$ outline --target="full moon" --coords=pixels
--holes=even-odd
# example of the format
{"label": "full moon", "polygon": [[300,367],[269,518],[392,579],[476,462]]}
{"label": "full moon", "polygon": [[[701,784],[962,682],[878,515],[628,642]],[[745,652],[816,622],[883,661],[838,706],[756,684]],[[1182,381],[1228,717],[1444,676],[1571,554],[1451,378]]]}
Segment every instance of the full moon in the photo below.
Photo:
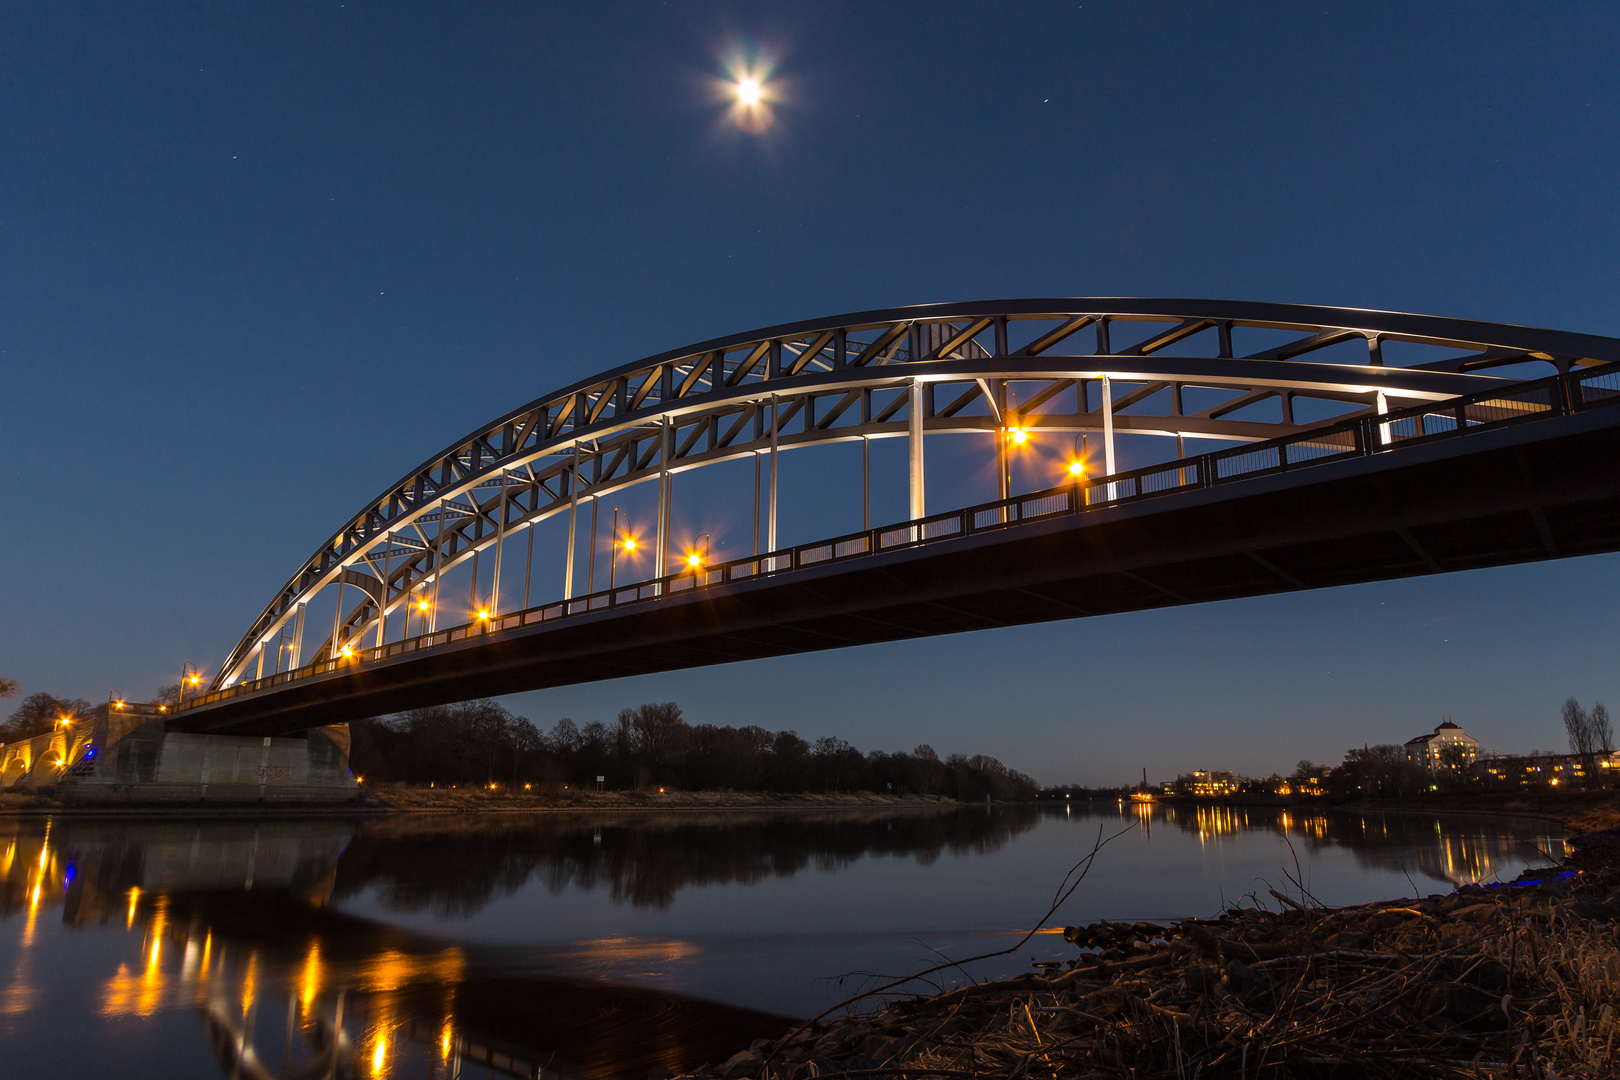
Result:
{"label": "full moon", "polygon": [[737,100],[744,105],[755,105],[761,101],[762,92],[760,83],[756,80],[751,78],[746,78],[739,81],[736,88]]}

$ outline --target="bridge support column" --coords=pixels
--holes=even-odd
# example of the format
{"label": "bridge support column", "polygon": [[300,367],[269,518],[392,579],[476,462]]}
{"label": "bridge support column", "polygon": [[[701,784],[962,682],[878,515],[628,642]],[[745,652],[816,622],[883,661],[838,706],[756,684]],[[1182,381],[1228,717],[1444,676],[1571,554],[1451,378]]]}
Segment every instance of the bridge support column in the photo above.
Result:
{"label": "bridge support column", "polygon": [[[501,487],[498,505],[497,539],[495,553],[495,564],[492,580],[492,590],[489,608],[491,621],[500,615],[501,585],[501,578],[508,507],[507,485],[507,472],[503,468],[500,473]],[[572,537],[570,533],[570,556],[572,553]],[[570,520],[572,524],[572,506]]]}
{"label": "bridge support column", "polygon": [[670,483],[669,462],[673,449],[672,430],[669,417],[665,416],[662,420],[660,432],[660,469],[658,487],[658,502],[656,526],[655,578],[662,578],[666,572],[666,550],[668,542],[668,528],[670,517]]}
{"label": "bridge support column", "polygon": [[777,395],[773,394],[770,401],[770,423],[768,485],[768,507],[767,550],[774,552],[777,548],[778,454],[778,443],[779,435],[778,412],[779,404]]}
{"label": "bridge support column", "polygon": [[[998,429],[996,433],[996,461],[998,489],[998,499],[1005,500],[1010,497],[1010,462],[1007,444],[1008,430],[1011,420],[1006,411],[1006,380],[994,380],[992,387],[995,396],[991,403],[998,423]],[[1006,522],[1006,513],[1005,508],[1000,515],[1000,520]]]}
{"label": "bridge support column", "polygon": [[570,483],[570,504],[569,508],[564,591],[566,600],[572,600],[574,592],[573,588],[576,553],[577,512],[580,475],[579,464],[580,448],[576,442],[573,451],[573,458]]}
{"label": "bridge support column", "polygon": [[380,648],[385,644],[386,622],[388,611],[388,595],[391,578],[391,563],[393,542],[391,532],[384,537],[385,553],[385,568],[381,583],[380,596],[377,602],[377,624],[376,647]]}
{"label": "bridge support column", "polygon": [[[599,499],[593,495],[591,502],[590,538],[590,546],[588,554],[588,564],[587,571],[588,575],[587,588],[588,593],[594,593],[594,572],[597,550],[597,535]],[[533,531],[531,525],[531,536]]]}
{"label": "bridge support column", "polygon": [[862,436],[862,468],[863,530],[869,531],[871,527],[870,476],[870,438]]}
{"label": "bridge support column", "polygon": [[[1104,436],[1105,473],[1112,476],[1116,471],[1111,391],[1111,380],[1106,374],[1101,377]],[[1107,497],[1111,500],[1115,497],[1115,485],[1111,484],[1108,487]]]}
{"label": "bridge support column", "polygon": [[338,584],[338,590],[334,613],[334,621],[329,650],[329,659],[336,660],[339,654],[344,592],[345,584],[340,580]]}
{"label": "bridge support column", "polygon": [[350,737],[347,723],[315,728],[295,736],[202,735],[169,731],[160,719],[120,718],[101,722],[95,741],[98,753],[91,759],[63,757],[70,767],[52,778],[61,801],[74,804],[315,803],[354,802],[360,789],[348,766]]}
{"label": "bridge support column", "polygon": [[300,602],[297,606],[294,622],[293,638],[289,670],[296,670],[300,665],[302,653],[303,635],[307,606],[307,602]]}
{"label": "bridge support column", "polygon": [[527,530],[526,553],[522,607],[525,611],[530,606],[530,585],[532,569],[533,551],[533,545],[535,529],[534,525],[530,524]]}
{"label": "bridge support column", "polygon": [[909,517],[914,520],[925,516],[924,435],[924,384],[914,379],[910,387],[909,418]]}
{"label": "bridge support column", "polygon": [[433,580],[427,615],[426,632],[431,634],[435,631],[438,612],[439,585],[442,574],[443,553],[442,548],[446,507],[446,501],[441,499],[439,503],[439,517],[433,549],[432,567],[433,571]]}

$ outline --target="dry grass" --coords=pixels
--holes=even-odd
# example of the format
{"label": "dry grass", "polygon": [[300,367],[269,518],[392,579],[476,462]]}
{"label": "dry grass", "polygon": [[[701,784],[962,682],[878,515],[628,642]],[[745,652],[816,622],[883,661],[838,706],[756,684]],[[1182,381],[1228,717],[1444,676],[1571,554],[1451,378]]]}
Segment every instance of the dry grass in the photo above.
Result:
{"label": "dry grass", "polygon": [[1176,1078],[1233,1077],[1609,1077],[1620,1075],[1620,929],[1620,896],[1606,872],[1560,877],[1551,871],[1540,885],[1341,910],[1326,910],[1276,893],[1282,912],[1236,907],[1217,919],[1159,926],[1103,924],[1068,931],[1074,941],[1107,947],[1083,954],[1070,970],[970,986],[937,997],[892,1003],[885,1010],[744,1052],[713,1072],[730,1080],[765,1073],[780,1080],[827,1076]]}

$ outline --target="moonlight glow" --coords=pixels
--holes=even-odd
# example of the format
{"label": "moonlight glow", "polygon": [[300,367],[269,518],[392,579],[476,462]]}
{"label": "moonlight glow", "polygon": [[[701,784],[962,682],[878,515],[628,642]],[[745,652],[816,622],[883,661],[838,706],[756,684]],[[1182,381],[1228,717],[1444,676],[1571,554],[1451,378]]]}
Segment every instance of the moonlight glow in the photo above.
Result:
{"label": "moonlight glow", "polygon": [[775,123],[775,108],[781,101],[781,87],[771,79],[773,63],[770,58],[754,53],[747,55],[740,51],[723,61],[726,77],[715,80],[719,98],[729,104],[726,119],[748,134],[761,135]]}

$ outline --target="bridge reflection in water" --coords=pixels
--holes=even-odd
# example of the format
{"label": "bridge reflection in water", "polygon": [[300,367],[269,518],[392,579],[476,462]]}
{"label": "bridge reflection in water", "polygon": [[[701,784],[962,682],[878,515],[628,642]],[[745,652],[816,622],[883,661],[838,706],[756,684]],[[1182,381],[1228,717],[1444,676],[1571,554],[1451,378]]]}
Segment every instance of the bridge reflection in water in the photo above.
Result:
{"label": "bridge reflection in water", "polygon": [[25,1015],[39,1005],[34,937],[40,915],[59,905],[63,922],[76,927],[118,925],[143,936],[137,964],[121,963],[95,990],[96,1009],[104,1020],[150,1017],[163,1010],[194,1010],[224,1076],[253,1078],[457,1076],[472,1063],[481,1075],[536,1077],[644,1077],[656,1065],[682,1072],[734,1051],[737,1043],[782,1033],[792,1022],[784,1017],[650,990],[512,970],[491,952],[460,947],[339,912],[330,905],[340,857],[357,829],[349,821],[57,822],[7,822],[0,844],[0,905],[7,914],[24,913],[21,960],[0,995],[0,1012]]}
{"label": "bridge reflection in water", "polygon": [[[1229,846],[1233,857],[1274,849],[1251,841],[1269,834],[1287,837],[1302,859],[1334,848],[1350,850],[1366,875],[1407,872],[1422,890],[1516,872],[1531,845],[1561,854],[1563,843],[1528,825],[1496,829],[1424,815],[1327,813],[1310,809],[1104,804],[1042,811],[1032,807],[725,814],[406,816],[362,823],[352,819],[226,820],[71,818],[0,821],[0,906],[20,947],[10,971],[0,971],[0,1018],[8,1066],[54,1061],[59,1037],[38,1021],[60,1008],[61,957],[40,946],[42,918],[58,914],[70,931],[105,928],[104,944],[73,948],[82,999],[109,1033],[167,1014],[195,1014],[204,1037],[165,1052],[196,1057],[206,1045],[222,1074],[231,1077],[452,1077],[476,1063],[476,1075],[642,1078],[659,1065],[680,1073],[786,1028],[784,1016],[625,984],[652,968],[689,970],[712,941],[633,934],[632,909],[662,917],[680,892],[841,870],[874,855],[912,859],[921,869],[954,856],[989,857],[1033,829],[1055,827],[1042,851],[1066,850],[1115,816],[1141,826],[1133,841],[1164,853]],[[460,921],[524,890],[591,897],[619,908],[607,936],[519,934],[516,945],[492,946],[403,930],[382,920],[428,913],[451,935]],[[781,953],[748,946],[738,962],[781,978]],[[826,976],[852,956],[817,951],[813,967]],[[1121,846],[1118,872],[1138,878],[1146,865]],[[1120,892],[1124,877],[1099,879],[1101,894]],[[1020,874],[1031,863],[972,863]],[[342,909],[370,906],[380,917],[363,919]],[[928,888],[923,875],[883,880]],[[855,946],[865,958],[877,947],[875,937]],[[109,941],[128,933],[128,948]]]}

